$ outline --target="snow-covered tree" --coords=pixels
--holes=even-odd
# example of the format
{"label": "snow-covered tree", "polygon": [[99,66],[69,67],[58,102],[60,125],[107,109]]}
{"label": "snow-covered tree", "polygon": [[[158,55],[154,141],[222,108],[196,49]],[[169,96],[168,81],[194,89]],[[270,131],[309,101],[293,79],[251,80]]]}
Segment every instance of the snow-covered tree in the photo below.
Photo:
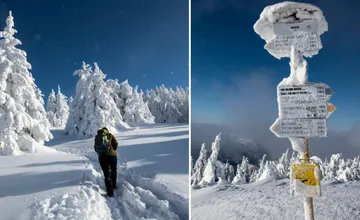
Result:
{"label": "snow-covered tree", "polygon": [[117,80],[108,80],[106,83],[108,87],[112,90],[111,96],[116,104],[123,118],[124,122],[132,126],[137,126],[143,124],[150,124],[154,123],[155,119],[149,110],[148,103],[144,101],[144,95],[142,91],[138,92],[138,87],[132,88],[127,80],[119,84]]}
{"label": "snow-covered tree", "polygon": [[333,155],[332,155],[329,162],[328,167],[326,171],[326,178],[328,179],[332,179],[336,178],[338,174],[337,172],[339,168],[339,164],[341,156],[341,154],[335,154]]}
{"label": "snow-covered tree", "polygon": [[288,148],[285,153],[281,156],[277,165],[277,167],[279,174],[281,178],[289,178],[290,176],[290,171],[291,167],[290,165],[290,161],[288,157]]}
{"label": "snow-covered tree", "polygon": [[275,162],[270,161],[266,161],[263,171],[259,176],[258,180],[256,181],[269,180],[274,180],[279,179],[279,174],[277,169],[274,163]]}
{"label": "snow-covered tree", "polygon": [[154,117],[151,113],[149,109],[147,104],[143,100],[143,93],[142,91],[138,92],[138,87],[136,86],[133,90],[133,94],[129,97],[125,103],[125,112],[123,116],[124,117],[124,121],[130,125],[134,126],[144,124],[150,124],[154,123],[155,118]]}
{"label": "snow-covered tree", "polygon": [[82,69],[78,70],[77,70],[72,74],[77,77],[78,75],[79,79],[76,85],[76,92],[75,96],[73,100],[70,104],[70,108],[68,120],[66,124],[65,131],[67,134],[72,135],[78,135],[79,133],[80,126],[85,123],[86,123],[85,112],[85,101],[87,98],[87,85],[87,81],[90,76],[92,73],[92,67],[84,62],[82,64]]}
{"label": "snow-covered tree", "polygon": [[192,181],[193,179],[192,185],[194,186],[199,184],[203,177],[204,170],[207,162],[207,151],[205,145],[205,143],[203,143],[201,148],[199,156],[195,163],[194,168],[194,173],[192,176]]}
{"label": "snow-covered tree", "polygon": [[49,123],[46,117],[46,112],[44,106],[43,96],[40,90],[36,85],[34,79],[29,71],[31,67],[27,60],[27,56],[26,52],[15,47],[21,45],[21,41],[15,38],[14,34],[18,32],[14,29],[14,21],[10,10],[6,21],[6,25],[4,29],[0,34],[0,141],[0,155],[19,155],[23,151],[32,153],[36,151],[35,147],[43,145],[45,141],[49,141],[52,137],[49,128]]}
{"label": "snow-covered tree", "polygon": [[148,91],[144,96],[145,101],[147,101],[149,108],[151,112],[155,117],[155,122],[160,123],[188,123],[189,119],[189,90],[185,91],[182,87],[177,87],[176,91],[170,88],[166,88],[163,84],[162,86],[156,88],[156,90],[152,90]]}
{"label": "snow-covered tree", "polygon": [[214,183],[216,179],[216,168],[217,168],[216,164],[218,155],[220,148],[220,146],[221,134],[220,134],[216,136],[215,140],[212,144],[212,152],[207,162],[206,166],[204,170],[203,177],[200,183],[200,185],[209,184]]}
{"label": "snow-covered tree", "polygon": [[227,182],[231,183],[233,180],[235,175],[233,166],[228,163],[228,160],[225,165],[225,177]]}
{"label": "snow-covered tree", "polygon": [[236,174],[232,182],[234,184],[241,184],[246,183],[246,178],[242,170],[241,171],[241,166],[239,163],[237,166]]}
{"label": "snow-covered tree", "polygon": [[338,169],[336,171],[336,175],[337,177],[341,175],[339,174],[341,174],[346,170],[347,166],[346,162],[345,162],[344,158],[340,158],[338,162]]}
{"label": "snow-covered tree", "polygon": [[[250,168],[249,177],[249,182],[255,182],[257,178],[258,172],[259,171],[255,168],[251,169]],[[255,167],[254,165],[253,167]]]}
{"label": "snow-covered tree", "polygon": [[225,173],[225,164],[218,160],[216,160],[215,163],[215,182],[221,181],[222,182],[226,182],[226,178],[227,180]]}
{"label": "snow-covered tree", "polygon": [[69,106],[67,103],[67,98],[63,93],[62,95],[60,87],[58,84],[58,91],[56,99],[56,111],[57,121],[55,125],[56,126],[62,126],[66,125],[67,120],[69,115]]}
{"label": "snow-covered tree", "polygon": [[189,122],[189,88],[185,89],[181,87],[176,87],[175,96],[175,105],[178,109],[181,114],[181,118],[180,116],[179,121],[181,123],[185,123]]}
{"label": "snow-covered tree", "polygon": [[266,155],[267,154],[264,154],[260,162],[259,167],[259,171],[258,169],[256,180],[258,180],[261,176],[265,169],[266,159],[265,161]]}
{"label": "snow-covered tree", "polygon": [[351,173],[352,179],[353,180],[360,180],[360,156],[356,157],[355,157],[350,166]]}
{"label": "snow-covered tree", "polygon": [[352,171],[351,171],[350,167],[345,167],[345,169],[340,172],[339,173],[338,177],[336,178],[339,180],[346,182],[354,180],[352,175]]}
{"label": "snow-covered tree", "polygon": [[59,87],[58,85],[58,92],[56,96],[54,90],[52,90],[48,98],[47,107],[47,117],[52,127],[58,127],[66,125],[67,120],[69,115],[69,107],[67,103],[67,97],[61,93],[60,85]]}
{"label": "snow-covered tree", "polygon": [[233,183],[237,184],[238,183],[245,183],[250,182],[249,162],[247,157],[243,156],[241,165],[239,164],[238,163],[236,175],[233,181]]}
{"label": "snow-covered tree", "polygon": [[74,75],[78,75],[80,78],[77,84],[75,97],[71,105],[72,111],[70,111],[70,116],[65,129],[68,134],[81,136],[82,137],[91,137],[95,135],[98,129],[105,127],[113,131],[129,128],[128,124],[123,122],[120,112],[110,94],[112,91],[106,85],[104,81],[106,75],[102,72],[97,63],[93,63],[95,67],[93,72],[89,65],[83,63],[82,69],[74,72]]}
{"label": "snow-covered tree", "polygon": [[55,114],[56,110],[56,95],[53,89],[52,88],[51,92],[48,97],[46,108],[46,110],[48,114],[50,113]]}
{"label": "snow-covered tree", "polygon": [[246,182],[249,182],[249,162],[247,157],[243,156],[242,162],[241,165],[241,172],[242,172],[244,177],[245,177]]}

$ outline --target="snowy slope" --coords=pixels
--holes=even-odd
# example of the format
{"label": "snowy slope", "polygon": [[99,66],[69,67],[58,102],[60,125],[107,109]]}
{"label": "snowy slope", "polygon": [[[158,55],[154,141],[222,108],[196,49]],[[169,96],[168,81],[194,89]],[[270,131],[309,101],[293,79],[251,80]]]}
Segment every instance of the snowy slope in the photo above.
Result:
{"label": "snowy slope", "polygon": [[76,140],[75,138],[64,135],[61,129],[52,130],[55,139],[47,145],[63,152],[19,156],[15,157],[3,157],[0,161],[0,207],[4,210],[1,219],[82,219],[86,220],[97,219],[123,219],[127,220],[148,219],[188,219],[188,125],[152,125],[132,131],[115,134],[119,141],[118,155],[119,161],[119,173],[118,177],[119,187],[115,192],[116,198],[107,198],[101,195],[105,193],[102,173],[93,149],[93,139]]}
{"label": "snowy slope", "polygon": [[48,153],[44,154],[29,155],[15,156],[3,156],[0,160],[0,195],[1,219],[16,219],[20,220],[25,219],[31,219],[32,205],[37,202],[46,198],[54,193],[64,193],[76,191],[87,169],[84,165],[82,158],[78,156],[62,153]]}
{"label": "snowy slope", "polygon": [[[285,220],[304,219],[303,200],[301,197],[291,197],[289,194],[289,180],[278,180],[280,181],[262,182],[258,182],[242,185],[217,185],[192,191],[191,216],[191,220],[218,220],[222,219],[233,220],[245,219],[260,220]],[[360,213],[360,204],[359,200],[360,192],[360,182],[355,182],[343,183],[327,182],[322,185],[322,197],[318,198],[314,198],[315,212],[315,220],[352,220],[359,219]]]}

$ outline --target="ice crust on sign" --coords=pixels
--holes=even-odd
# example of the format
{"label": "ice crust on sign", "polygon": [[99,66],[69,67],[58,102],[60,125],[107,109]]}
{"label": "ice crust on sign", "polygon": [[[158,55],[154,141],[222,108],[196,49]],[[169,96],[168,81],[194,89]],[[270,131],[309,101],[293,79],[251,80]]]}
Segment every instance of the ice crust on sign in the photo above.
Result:
{"label": "ice crust on sign", "polygon": [[289,138],[290,141],[292,146],[293,150],[298,152],[303,153],[305,152],[306,142],[305,138]]}
{"label": "ice crust on sign", "polygon": [[[300,31],[296,33],[296,39],[293,39],[293,44],[302,45],[303,41],[308,41],[316,39],[317,43],[317,48],[302,48],[304,56],[310,57],[318,53],[318,50],[322,48],[320,37],[322,34],[328,30],[328,25],[322,12],[319,8],[311,4],[294,2],[287,1],[280,3],[265,7],[260,16],[260,17],[255,24],[254,27],[255,32],[260,35],[261,38],[265,40],[268,44],[266,49],[274,56],[279,59],[282,57],[289,57],[289,50],[284,48],[284,51],[279,51],[275,53],[269,48],[273,47],[276,43],[274,40],[282,38],[276,34],[274,28],[274,24],[276,25],[282,23],[292,23],[307,20],[313,21],[317,24],[315,33],[309,34],[309,32],[304,32]],[[298,38],[300,42],[296,42]]]}
{"label": "ice crust on sign", "polygon": [[302,183],[301,180],[297,179],[294,179],[291,184],[291,195],[297,196],[301,196],[314,197],[320,196],[320,186],[312,186]]}
{"label": "ice crust on sign", "polygon": [[321,35],[328,30],[328,24],[320,8],[310,4],[287,1],[279,3],[265,7],[260,16],[259,20],[255,23],[254,28],[255,32],[260,35],[261,38],[268,42],[272,39],[275,35],[272,24],[280,22],[293,22],[298,20],[313,19],[318,20],[318,29],[317,33],[319,37]]}

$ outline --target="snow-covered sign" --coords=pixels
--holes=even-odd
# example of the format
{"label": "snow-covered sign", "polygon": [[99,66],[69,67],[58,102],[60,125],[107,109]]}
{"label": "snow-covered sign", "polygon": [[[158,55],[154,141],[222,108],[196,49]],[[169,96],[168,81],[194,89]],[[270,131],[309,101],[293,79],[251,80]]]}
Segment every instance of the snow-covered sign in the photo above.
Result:
{"label": "snow-covered sign", "polygon": [[299,118],[301,119],[279,119],[280,129],[276,135],[279,137],[326,137],[327,135],[327,119],[303,119]]}
{"label": "snow-covered sign", "polygon": [[270,53],[280,57],[288,57],[290,54],[292,44],[295,48],[302,53],[316,54],[321,47],[321,43],[320,39],[317,34],[317,20],[301,20],[299,21],[286,23],[284,22],[274,23],[273,26],[276,37],[274,38],[265,45],[265,49],[269,51]]}
{"label": "snow-covered sign", "polygon": [[279,107],[280,115],[284,118],[292,119],[301,118],[308,118],[306,119],[315,118],[327,118],[328,114],[327,102],[315,102],[313,103],[308,103],[298,104],[294,105],[293,103],[289,103],[281,104]]}
{"label": "snow-covered sign", "polygon": [[316,34],[317,32],[317,21],[313,19],[305,19],[307,20],[302,20],[287,22],[283,22],[273,23],[273,26],[275,35],[289,36],[300,35],[304,35],[309,34],[307,35]]}
{"label": "snow-covered sign", "polygon": [[321,196],[320,183],[320,175],[319,170],[316,164],[294,164],[292,165],[291,174],[291,182],[290,180],[291,188],[291,195],[303,195],[311,197]]}
{"label": "snow-covered sign", "polygon": [[303,85],[279,85],[277,93],[278,94],[279,112],[280,119],[277,122],[279,128],[272,131],[279,137],[327,137],[327,118],[334,109],[330,103],[328,103],[332,94],[334,94],[334,90],[324,83],[308,83]]}
{"label": "snow-covered sign", "polygon": [[255,23],[254,28],[255,32],[261,36],[266,42],[265,49],[267,49],[270,54],[279,59],[283,57],[290,57],[291,46],[293,46],[306,57],[310,57],[317,54],[322,47],[320,36],[326,31],[328,30],[328,25],[320,8],[310,4],[286,1],[266,7],[260,15],[259,20]]}
{"label": "snow-covered sign", "polygon": [[307,103],[323,101],[328,101],[330,98],[333,93],[334,95],[334,90],[324,83],[308,83],[310,84],[291,86],[293,85],[278,86],[278,90],[277,92],[279,99],[280,104],[289,102],[296,103]]}

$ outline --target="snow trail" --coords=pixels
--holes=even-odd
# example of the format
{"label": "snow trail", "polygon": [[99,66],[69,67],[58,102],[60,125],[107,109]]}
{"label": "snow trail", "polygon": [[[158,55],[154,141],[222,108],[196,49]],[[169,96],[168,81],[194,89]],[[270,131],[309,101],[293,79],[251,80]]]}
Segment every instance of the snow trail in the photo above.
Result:
{"label": "snow trail", "polygon": [[[139,219],[178,220],[188,219],[188,197],[172,189],[168,184],[160,182],[159,179],[143,177],[139,171],[130,167],[118,155],[118,189],[115,190],[115,198],[106,198],[100,194],[105,194],[105,186],[102,171],[96,154],[93,150],[93,139],[78,140],[72,141],[67,138],[57,137],[64,140],[63,144],[57,141],[58,145],[52,146],[57,150],[81,156],[85,169],[82,179],[82,183],[79,187],[79,191],[71,194],[57,195],[37,203],[34,208],[37,210],[34,219],[104,219],[135,220]],[[116,134],[120,144],[119,148],[132,144],[121,140],[135,135],[131,140],[136,140],[136,135],[143,132],[147,133],[146,138],[137,137],[142,142],[150,147],[153,142],[161,142],[159,136],[176,141],[183,139],[184,137],[183,133],[178,130],[187,131],[187,126],[169,126],[169,130],[161,126],[149,126],[148,128]],[[58,131],[57,135],[61,136],[61,130]],[[165,133],[175,133],[171,135]],[[170,148],[167,144],[165,147]]]}

